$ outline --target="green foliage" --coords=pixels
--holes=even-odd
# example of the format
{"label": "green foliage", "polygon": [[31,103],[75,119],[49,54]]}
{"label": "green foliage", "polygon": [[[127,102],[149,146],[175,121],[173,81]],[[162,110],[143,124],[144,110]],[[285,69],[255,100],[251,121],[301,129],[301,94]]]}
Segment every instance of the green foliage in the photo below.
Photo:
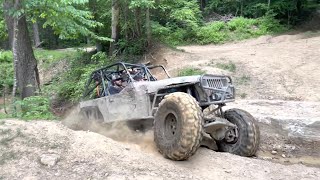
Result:
{"label": "green foliage", "polygon": [[4,19],[0,19],[0,41],[2,41],[6,39],[8,35],[7,36],[5,23]]}
{"label": "green foliage", "polygon": [[112,63],[112,61],[108,58],[107,54],[103,52],[99,52],[93,55],[82,51],[78,51],[75,57],[71,58],[69,64],[69,69],[62,74],[58,75],[56,79],[52,82],[53,83],[45,88],[48,95],[53,94],[57,95],[59,101],[72,101],[77,102],[81,97],[83,93],[85,85],[91,73],[98,68],[100,68]]}
{"label": "green foliage", "polygon": [[33,97],[28,97],[22,100],[21,100],[15,102],[15,106],[21,107],[21,111],[17,112],[17,117],[23,119],[29,120],[36,119],[43,119],[48,120],[53,119],[55,118],[51,112],[50,109],[50,103],[48,98],[43,96],[31,96]]}
{"label": "green foliage", "polygon": [[206,73],[206,72],[198,68],[188,67],[186,68],[184,68],[180,70],[179,69],[178,76],[186,76],[201,75]]}
{"label": "green foliage", "polygon": [[83,8],[84,9],[78,8],[87,4],[89,0],[30,0],[25,2],[25,8],[28,13],[32,15],[32,21],[35,22],[39,18],[46,20],[44,21],[43,27],[50,26],[61,39],[75,39],[81,36],[86,36],[103,41],[109,41],[112,39],[105,37],[99,36],[90,29],[93,28],[100,27],[104,25],[94,20],[91,12]]}
{"label": "green foliage", "polygon": [[184,44],[192,41],[195,35],[195,30],[201,25],[202,21],[202,17],[201,12],[198,5],[196,1],[182,0],[172,1],[168,0],[164,0],[164,1],[160,3],[156,6],[157,10],[157,17],[152,23],[152,30],[153,36],[163,42],[171,45],[175,45]]}
{"label": "green foliage", "polygon": [[2,119],[10,118],[10,115],[8,115],[4,113],[0,113],[0,124],[0,126],[2,122],[5,122],[1,120]]}
{"label": "green foliage", "polygon": [[117,44],[119,49],[122,50],[123,50],[123,54],[128,55],[141,55],[145,52],[146,40],[145,38],[140,38],[136,39],[128,40],[124,39],[120,39]]}
{"label": "green foliage", "polygon": [[234,31],[244,31],[244,32],[250,29],[252,26],[257,25],[257,21],[254,19],[249,19],[241,17],[237,17],[239,18],[232,19],[229,23],[228,21],[228,26],[229,30]]}
{"label": "green foliage", "polygon": [[140,7],[145,8],[154,8],[154,2],[155,4],[154,0],[132,0],[129,5],[129,8],[138,8],[136,7],[142,8]]}
{"label": "green foliage", "polygon": [[241,17],[235,18],[230,21],[226,23],[217,21],[209,24],[205,26],[199,28],[197,32],[197,37],[196,41],[201,44],[218,43],[222,43],[228,41],[240,40],[257,37],[261,35],[276,33],[280,32],[285,30],[286,28],[279,23],[279,21],[275,20],[272,15],[267,15],[257,19],[250,19]]}
{"label": "green foliage", "polygon": [[282,25],[281,26],[280,20],[278,20],[275,18],[276,14],[271,12],[270,12],[263,16],[257,19],[259,24],[259,35],[261,35],[271,33],[277,33],[282,32],[288,29],[286,27]]}
{"label": "green foliage", "polygon": [[60,61],[63,60],[67,60],[72,58],[77,55],[77,51],[72,49],[68,50],[49,50],[41,49],[37,49],[34,51],[36,59],[40,62],[42,62],[42,64],[41,68],[47,69],[48,68],[54,65]]}
{"label": "green foliage", "polygon": [[197,40],[200,44],[217,43],[221,43],[226,41],[227,39],[227,33],[226,35],[227,28],[226,24],[223,22],[215,22],[200,28],[199,29],[197,32]]}
{"label": "green foliage", "polygon": [[167,23],[165,26],[156,21],[152,21],[153,36],[161,40],[161,41],[174,46],[189,43],[195,43],[206,44],[213,43],[217,44],[222,43],[229,41],[241,40],[256,37],[267,34],[277,33],[285,30],[284,26],[280,24],[280,21],[275,19],[275,13],[270,12],[265,15],[259,18],[255,19],[240,17],[235,18],[230,21],[226,23],[221,21],[215,21],[201,26],[196,25],[191,28],[179,26],[178,23],[172,24]]}
{"label": "green foliage", "polygon": [[0,91],[2,92],[3,87],[6,86],[10,88],[13,86],[13,77],[14,73],[13,66],[13,57],[11,52],[9,51],[2,51],[0,50],[0,87]]}
{"label": "green foliage", "polygon": [[[208,3],[205,9],[205,15],[210,16],[215,13],[223,15],[227,14],[231,14],[234,16],[242,16],[248,18],[259,18],[264,16],[271,12],[275,14],[277,20],[289,25],[293,25],[301,21],[308,16],[312,12],[316,10],[320,5],[318,0],[273,0],[269,1],[263,0],[253,0],[249,1],[239,0],[212,0],[208,2]],[[270,2],[270,4],[267,3]]]}
{"label": "green foliage", "polygon": [[178,0],[174,1],[170,0],[165,0],[158,4],[157,8],[159,12],[158,22],[163,25],[168,26],[172,26],[177,25],[178,27],[191,28],[197,27],[201,21],[201,12],[199,8],[199,6],[196,1],[190,0]]}

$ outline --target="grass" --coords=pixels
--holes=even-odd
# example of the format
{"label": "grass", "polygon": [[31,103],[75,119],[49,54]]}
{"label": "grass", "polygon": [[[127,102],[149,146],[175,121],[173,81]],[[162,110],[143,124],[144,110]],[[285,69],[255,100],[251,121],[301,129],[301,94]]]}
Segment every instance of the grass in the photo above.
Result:
{"label": "grass", "polygon": [[10,117],[8,114],[0,113],[0,126],[1,125],[3,121],[1,119],[5,119]]}
{"label": "grass", "polygon": [[244,85],[249,84],[247,83],[251,80],[250,76],[246,75],[242,75],[241,77],[237,78],[236,79],[237,83],[240,85]]}
{"label": "grass", "polygon": [[242,99],[246,98],[247,96],[247,94],[245,93],[241,93],[240,96]]}
{"label": "grass", "polygon": [[216,66],[217,68],[225,70],[232,72],[235,72],[236,70],[236,66],[233,62],[229,61],[228,63],[217,63]]}
{"label": "grass", "polygon": [[35,52],[34,52],[37,59],[38,60],[43,62],[43,68],[49,68],[49,67],[57,62],[61,61],[59,60],[69,59],[73,58],[77,53],[77,51],[71,49],[69,50],[52,50],[36,49]]}
{"label": "grass", "polygon": [[178,76],[182,77],[180,76],[188,76],[199,75],[204,74],[207,72],[198,68],[188,67],[186,68],[184,68],[180,70],[179,69]]}

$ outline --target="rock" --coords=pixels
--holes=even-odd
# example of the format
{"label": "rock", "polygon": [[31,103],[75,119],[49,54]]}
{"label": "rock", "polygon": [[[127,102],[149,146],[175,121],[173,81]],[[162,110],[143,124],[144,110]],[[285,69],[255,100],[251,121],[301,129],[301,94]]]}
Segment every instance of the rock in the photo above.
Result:
{"label": "rock", "polygon": [[[273,147],[273,151],[274,150],[280,151],[282,148],[282,146],[280,145],[274,145]],[[276,137],[279,137],[279,135],[276,135]]]}
{"label": "rock", "polygon": [[286,155],[284,154],[280,155],[284,158],[286,158]]}
{"label": "rock", "polygon": [[272,160],[272,157],[261,157],[261,159],[266,160]]}
{"label": "rock", "polygon": [[[105,179],[110,180],[126,180],[127,179],[126,176],[122,175],[112,174],[110,175]],[[136,178],[139,179],[141,178]]]}
{"label": "rock", "polygon": [[37,180],[40,179],[35,176],[27,176],[22,179],[23,180]]}
{"label": "rock", "polygon": [[278,152],[274,150],[270,152],[272,153],[270,154],[276,155],[277,153]]}
{"label": "rock", "polygon": [[60,155],[56,154],[44,154],[40,156],[40,160],[41,164],[45,165],[50,167],[55,166],[60,159]]}

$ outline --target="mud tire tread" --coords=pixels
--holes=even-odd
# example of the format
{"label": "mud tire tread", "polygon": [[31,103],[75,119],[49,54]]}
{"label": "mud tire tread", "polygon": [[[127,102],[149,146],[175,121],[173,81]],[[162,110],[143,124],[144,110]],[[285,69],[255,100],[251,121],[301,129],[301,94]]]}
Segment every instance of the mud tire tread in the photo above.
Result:
{"label": "mud tire tread", "polygon": [[[200,107],[195,99],[191,95],[184,93],[180,92],[176,92],[168,95],[163,99],[159,105],[158,110],[155,115],[154,128],[154,139],[158,149],[163,156],[169,159],[178,161],[182,160],[186,160],[190,157],[195,154],[200,145],[202,139],[203,123],[203,115]],[[180,121],[180,131],[174,138],[174,142],[168,142],[164,135],[165,131],[165,119],[168,114],[171,110],[175,110],[175,112],[178,116],[177,121]]]}
{"label": "mud tire tread", "polygon": [[239,109],[230,109],[226,111],[225,110],[224,117],[232,123],[233,123],[237,125],[239,129],[239,137],[238,141],[234,144],[229,144],[222,140],[217,143],[219,150],[223,152],[229,152],[238,155],[248,157],[255,155],[259,147],[260,139],[260,131],[256,121],[254,117],[249,113],[243,110]]}

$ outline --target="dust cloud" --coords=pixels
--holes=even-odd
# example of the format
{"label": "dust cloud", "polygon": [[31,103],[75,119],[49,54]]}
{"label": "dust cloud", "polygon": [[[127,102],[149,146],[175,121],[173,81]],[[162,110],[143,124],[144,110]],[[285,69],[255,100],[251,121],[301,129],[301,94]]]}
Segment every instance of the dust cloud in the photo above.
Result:
{"label": "dust cloud", "polygon": [[153,130],[148,130],[144,132],[139,131],[135,131],[129,128],[125,121],[119,122],[105,123],[97,120],[93,120],[83,119],[77,109],[73,109],[62,121],[62,123],[69,128],[78,131],[89,131],[97,133],[103,135],[116,141],[138,146],[141,150],[153,153],[153,152],[157,153],[157,149],[154,141]]}

